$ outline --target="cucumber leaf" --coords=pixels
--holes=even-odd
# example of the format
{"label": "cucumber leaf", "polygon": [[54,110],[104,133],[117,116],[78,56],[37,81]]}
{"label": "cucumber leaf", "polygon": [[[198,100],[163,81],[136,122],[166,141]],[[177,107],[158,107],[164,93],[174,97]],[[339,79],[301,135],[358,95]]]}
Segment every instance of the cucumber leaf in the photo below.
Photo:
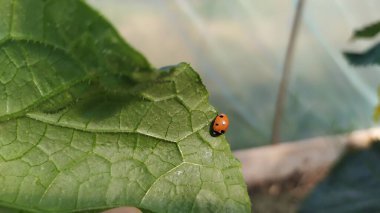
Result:
{"label": "cucumber leaf", "polygon": [[233,156],[224,136],[214,137],[210,134],[210,125],[217,112],[208,102],[208,94],[198,74],[185,62],[161,71],[153,69],[144,57],[123,41],[110,24],[83,2],[76,0],[61,1],[57,0],[0,0],[0,207],[10,212],[96,212],[120,206],[134,206],[148,212],[250,212],[250,203],[241,171],[241,165]]}

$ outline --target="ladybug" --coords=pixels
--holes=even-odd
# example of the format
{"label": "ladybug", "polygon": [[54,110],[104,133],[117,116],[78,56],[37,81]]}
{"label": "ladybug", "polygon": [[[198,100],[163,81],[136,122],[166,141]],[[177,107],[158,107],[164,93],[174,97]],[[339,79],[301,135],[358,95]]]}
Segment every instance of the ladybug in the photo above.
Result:
{"label": "ladybug", "polygon": [[213,124],[212,129],[215,133],[222,134],[224,134],[227,130],[229,126],[229,120],[227,116],[228,115],[223,114],[219,114],[214,120]]}

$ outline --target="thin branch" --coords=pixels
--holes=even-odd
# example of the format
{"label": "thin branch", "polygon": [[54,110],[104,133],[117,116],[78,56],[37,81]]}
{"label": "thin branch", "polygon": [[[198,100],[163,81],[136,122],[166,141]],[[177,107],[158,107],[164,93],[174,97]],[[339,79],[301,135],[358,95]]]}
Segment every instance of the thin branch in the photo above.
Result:
{"label": "thin branch", "polygon": [[285,100],[287,92],[288,85],[290,77],[292,61],[294,53],[295,46],[295,42],[297,38],[302,13],[305,0],[298,0],[295,14],[292,25],[291,33],[289,39],[286,51],[284,62],[282,75],[279,89],[275,107],[275,112],[272,129],[272,144],[277,144],[281,139],[281,134],[280,136],[281,128],[281,123],[284,105]]}

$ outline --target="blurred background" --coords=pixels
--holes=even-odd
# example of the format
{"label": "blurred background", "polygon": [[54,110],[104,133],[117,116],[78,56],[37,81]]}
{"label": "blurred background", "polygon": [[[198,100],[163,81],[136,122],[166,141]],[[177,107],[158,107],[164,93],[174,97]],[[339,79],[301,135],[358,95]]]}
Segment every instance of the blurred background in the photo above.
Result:
{"label": "blurred background", "polygon": [[[200,75],[210,94],[210,100],[219,112],[228,113],[231,123],[227,136],[233,150],[244,150],[270,144],[275,104],[287,45],[297,2],[293,0],[243,0],[231,1],[227,0],[209,1],[195,0],[151,1],[119,0],[86,0],[115,25],[120,34],[134,47],[145,55],[152,65],[158,68],[183,62],[189,62]],[[380,20],[380,0],[307,0],[304,7],[292,65],[292,72],[281,123],[281,141],[297,141],[314,137],[335,135],[376,126],[373,120],[373,111],[378,102],[377,89],[380,79],[378,66],[353,67],[342,54],[345,50],[363,52],[380,40],[379,36],[371,40],[352,40],[354,30]],[[351,201],[361,200],[359,207],[364,207],[361,198],[378,197],[378,192],[364,196],[363,191],[370,189],[380,189],[380,170],[368,170],[362,166],[370,155],[372,163],[380,158],[380,147],[377,151],[352,157],[356,166],[346,166],[343,162],[333,173],[339,179],[328,177],[306,203],[303,212],[321,212],[315,209],[326,203],[326,196],[331,200],[330,207],[343,206]],[[304,180],[305,175],[297,171],[280,183],[266,182],[260,186],[250,187],[254,212],[294,212],[315,183],[323,179],[329,169],[329,165],[323,165]],[[345,187],[336,189],[334,184],[344,181],[354,188]],[[257,171],[266,166],[264,162],[251,170]],[[294,163],[292,159],[276,166],[281,168],[288,162]],[[368,188],[361,189],[362,183],[368,183]],[[373,178],[373,172],[377,174],[377,179]],[[322,162],[323,152],[318,159]],[[375,204],[380,202],[376,199],[372,199]],[[351,212],[364,212],[354,210],[350,207]],[[246,168],[243,161],[243,174]],[[342,213],[349,211],[340,209]],[[346,177],[353,179],[342,180]],[[337,158],[341,154],[334,154]],[[336,212],[331,210],[322,212]]]}
{"label": "blurred background", "polygon": [[[199,72],[210,94],[211,101],[218,111],[228,114],[232,123],[227,136],[233,150],[269,144],[275,103],[285,51],[290,32],[296,1],[288,0],[281,1],[273,0],[243,0],[235,1],[223,0],[213,1],[191,0],[161,1],[107,0],[87,0],[116,26],[121,35],[133,46],[144,54],[155,68],[179,63],[183,61],[188,62]],[[350,39],[354,30],[380,19],[380,14],[376,8],[380,8],[380,2],[376,0],[332,0],[326,1],[310,0],[306,2],[296,47],[289,90],[282,122],[282,141],[292,141],[322,135],[330,135],[368,127],[373,125],[372,119],[373,109],[377,102],[377,88],[380,78],[377,67],[355,68],[349,65],[342,54],[342,50],[353,49],[363,50],[370,45],[366,42],[354,42]]]}

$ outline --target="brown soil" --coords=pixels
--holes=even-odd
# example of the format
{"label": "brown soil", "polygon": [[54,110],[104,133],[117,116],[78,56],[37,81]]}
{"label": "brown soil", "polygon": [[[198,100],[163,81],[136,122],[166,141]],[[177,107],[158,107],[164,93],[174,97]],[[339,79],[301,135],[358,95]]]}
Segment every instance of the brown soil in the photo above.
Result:
{"label": "brown soil", "polygon": [[249,189],[249,193],[251,198],[252,206],[252,212],[257,213],[291,213],[296,212],[299,205],[302,201],[318,182],[322,180],[326,175],[328,171],[328,168],[322,168],[308,174],[303,174],[296,172],[291,176],[283,180],[275,180],[267,181],[263,183],[255,185]]}

